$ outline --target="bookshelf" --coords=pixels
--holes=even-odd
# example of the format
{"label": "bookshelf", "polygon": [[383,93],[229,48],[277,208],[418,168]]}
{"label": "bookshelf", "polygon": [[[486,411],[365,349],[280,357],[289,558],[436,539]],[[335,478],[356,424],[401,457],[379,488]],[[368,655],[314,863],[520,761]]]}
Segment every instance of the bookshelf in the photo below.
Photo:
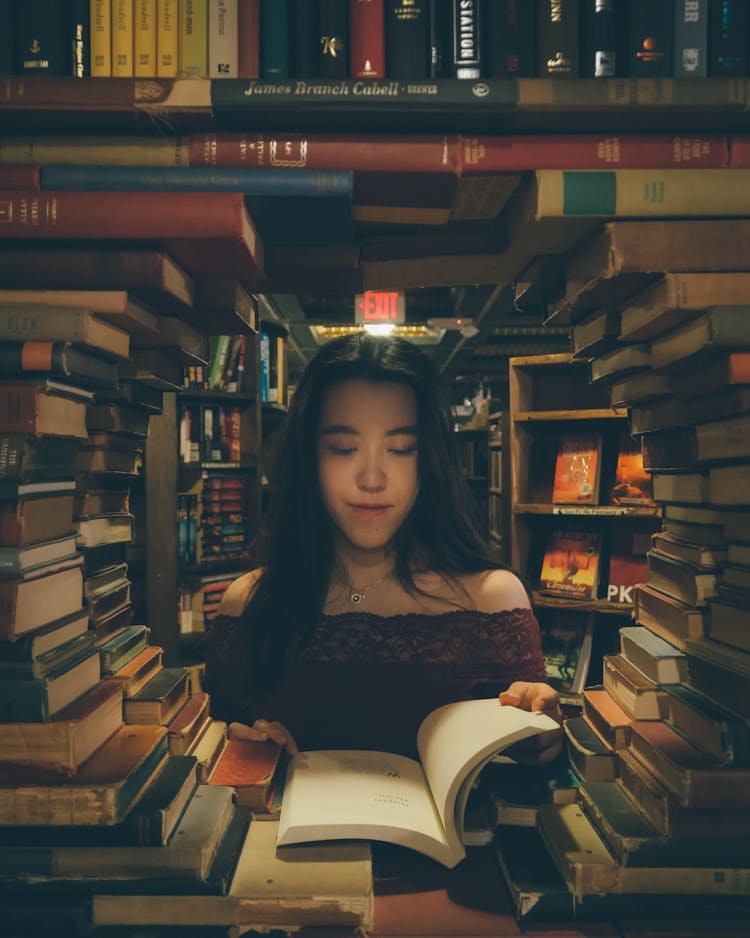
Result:
{"label": "bookshelf", "polygon": [[[633,612],[633,602],[621,602],[621,591],[608,600],[608,570],[615,546],[625,535],[651,532],[659,516],[659,509],[651,505],[609,504],[623,434],[628,432],[627,412],[610,407],[608,386],[590,384],[588,361],[572,360],[568,353],[510,358],[509,387],[510,400],[509,439],[512,501],[511,524],[511,562],[532,592],[542,631],[553,622],[579,622],[582,629],[591,632],[593,649],[587,683],[596,683],[601,654],[616,644],[618,628]],[[564,503],[556,486],[557,456],[564,442],[581,436],[598,441],[596,478],[581,504]],[[545,561],[554,556],[556,540],[571,533],[587,537],[585,552],[594,554],[586,560],[585,570],[593,563],[599,572],[591,586],[583,573],[579,577],[588,587],[575,585],[577,574],[572,574],[566,595],[554,595],[554,586],[542,590],[540,581]]]}
{"label": "bookshelf", "polygon": [[509,424],[509,413],[505,411],[499,411],[489,414],[488,445],[489,474],[488,479],[488,531],[491,546],[496,556],[502,561],[509,559],[511,546],[510,523],[511,500],[510,493],[510,461],[508,456]]}

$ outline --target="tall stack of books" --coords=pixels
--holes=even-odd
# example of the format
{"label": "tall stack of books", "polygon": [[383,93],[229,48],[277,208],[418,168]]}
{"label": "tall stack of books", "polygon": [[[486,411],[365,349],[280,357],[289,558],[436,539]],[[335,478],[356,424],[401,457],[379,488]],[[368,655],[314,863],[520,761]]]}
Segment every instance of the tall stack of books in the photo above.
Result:
{"label": "tall stack of books", "polygon": [[[653,496],[663,509],[663,529],[651,535],[645,582],[635,587],[635,623],[621,629],[618,652],[605,657],[603,685],[585,690],[583,716],[567,721],[565,729],[570,760],[580,776],[580,804],[540,809],[537,827],[559,874],[583,906],[596,894],[614,897],[621,917],[721,915],[748,914],[750,873],[746,847],[750,801],[750,711],[747,690],[750,673],[750,647],[746,629],[750,603],[747,509],[750,486],[750,319],[744,302],[750,258],[745,246],[736,246],[741,257],[729,257],[737,223],[724,222],[614,222],[571,256],[569,271],[587,272],[585,277],[569,280],[568,294],[550,318],[573,322],[573,334],[599,320],[603,341],[591,361],[592,376],[609,375],[613,404],[630,406],[631,430],[640,442],[644,465],[653,483]],[[650,245],[645,255],[635,244],[640,237]]]}

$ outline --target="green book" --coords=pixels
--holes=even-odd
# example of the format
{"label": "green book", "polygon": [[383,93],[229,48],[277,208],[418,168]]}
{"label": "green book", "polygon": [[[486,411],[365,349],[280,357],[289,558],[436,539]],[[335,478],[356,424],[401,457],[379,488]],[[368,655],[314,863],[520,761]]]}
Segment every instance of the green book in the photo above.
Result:
{"label": "green book", "polygon": [[100,659],[98,650],[88,646],[71,658],[65,660],[42,678],[0,678],[0,721],[16,723],[49,721],[61,710],[96,684],[100,678]]}

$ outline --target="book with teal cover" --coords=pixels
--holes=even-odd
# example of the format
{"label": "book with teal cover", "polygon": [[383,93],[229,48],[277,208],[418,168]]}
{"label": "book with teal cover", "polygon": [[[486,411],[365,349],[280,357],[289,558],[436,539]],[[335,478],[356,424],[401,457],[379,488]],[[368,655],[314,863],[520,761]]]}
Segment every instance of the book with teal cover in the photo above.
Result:
{"label": "book with teal cover", "polygon": [[[0,723],[47,722],[60,710],[87,691],[100,679],[99,651],[89,646],[71,659],[66,659],[54,670],[40,678],[0,679]],[[66,686],[59,690],[59,682],[63,682]],[[75,682],[75,688],[70,686],[71,681]]]}

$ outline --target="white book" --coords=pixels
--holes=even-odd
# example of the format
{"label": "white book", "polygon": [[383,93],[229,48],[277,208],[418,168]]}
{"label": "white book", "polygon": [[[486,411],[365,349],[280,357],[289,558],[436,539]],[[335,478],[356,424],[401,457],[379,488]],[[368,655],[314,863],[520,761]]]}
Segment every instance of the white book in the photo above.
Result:
{"label": "white book", "polygon": [[208,25],[208,42],[209,78],[238,78],[238,0],[209,0]]}
{"label": "white book", "polygon": [[560,727],[551,717],[499,704],[497,698],[450,703],[431,712],[423,721],[417,733],[417,747],[422,763],[401,755],[365,750],[328,750],[301,752],[290,761],[280,817],[278,845],[337,839],[372,839],[381,840],[415,849],[451,868],[464,857],[463,822],[468,793],[480,771],[494,755],[519,741]]}

